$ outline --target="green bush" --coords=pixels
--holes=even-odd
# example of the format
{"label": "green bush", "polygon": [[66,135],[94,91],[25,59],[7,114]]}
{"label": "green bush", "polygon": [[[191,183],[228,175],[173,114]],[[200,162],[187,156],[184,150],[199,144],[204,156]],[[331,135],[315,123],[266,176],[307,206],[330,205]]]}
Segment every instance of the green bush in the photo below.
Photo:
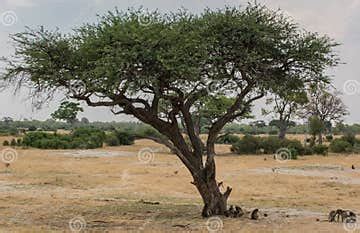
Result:
{"label": "green bush", "polygon": [[265,154],[271,154],[275,153],[278,149],[284,147],[282,146],[283,142],[279,138],[274,136],[272,136],[268,137],[258,138],[259,142],[259,146],[258,150],[263,150]]}
{"label": "green bush", "polygon": [[301,142],[298,140],[292,140],[287,139],[283,140],[283,142],[282,147],[296,150],[298,155],[304,155],[305,153],[305,149]]}
{"label": "green bush", "polygon": [[316,145],[312,147],[313,152],[316,154],[320,155],[324,155],[324,156],[328,154],[328,146],[324,145]]}
{"label": "green bush", "polygon": [[348,133],[344,134],[341,138],[341,140],[346,141],[350,144],[352,145],[350,146],[354,146],[357,140],[356,139],[356,138],[355,134],[351,133]]}
{"label": "green bush", "polygon": [[234,143],[231,148],[232,152],[239,154],[256,154],[260,153],[269,154],[273,154],[281,148],[286,148],[292,151],[294,155],[300,155],[304,154],[305,150],[303,146],[300,141],[296,140],[292,140],[286,139],[282,140],[277,137],[257,137],[246,135],[241,139]]}
{"label": "green bush", "polygon": [[302,155],[313,155],[314,153],[313,148],[308,146],[306,146],[305,145],[304,150]]}
{"label": "green bush", "polygon": [[105,143],[109,146],[119,146],[120,144],[120,143],[116,135],[114,134],[116,133],[111,133],[107,135],[106,138]]}
{"label": "green bush", "polygon": [[134,144],[135,138],[135,136],[127,132],[121,131],[116,131],[115,134],[119,142],[119,145],[130,145]]}
{"label": "green bush", "polygon": [[17,146],[21,146],[22,144],[22,139],[20,138],[18,139],[17,140]]}
{"label": "green bush", "polygon": [[240,140],[240,137],[239,137],[235,135],[230,134],[227,134],[223,135],[219,137],[218,136],[217,143],[220,144],[233,144]]}
{"label": "green bush", "polygon": [[17,146],[17,144],[16,139],[13,138],[10,143],[10,146],[13,147]]}
{"label": "green bush", "polygon": [[[144,127],[139,128],[132,131],[126,131],[128,132],[132,132],[128,134],[133,134],[140,138],[143,137],[153,137],[160,138],[164,136],[157,131],[157,130],[152,127],[148,126],[144,126]],[[122,131],[124,131],[123,129]]]}
{"label": "green bush", "polygon": [[3,142],[3,146],[9,146],[10,144],[8,140],[6,140]]}
{"label": "green bush", "polygon": [[36,131],[37,129],[37,127],[35,126],[31,126],[27,129],[30,131]]}
{"label": "green bush", "polygon": [[295,148],[291,148],[289,149],[290,153],[290,158],[289,159],[293,160],[297,160],[298,158],[299,153]]}
{"label": "green bush", "polygon": [[267,133],[270,135],[277,135],[279,132],[276,130],[271,130]]}
{"label": "green bush", "polygon": [[352,150],[352,146],[349,142],[342,139],[334,139],[330,144],[330,151],[336,153],[344,153],[351,152]]}
{"label": "green bush", "polygon": [[259,139],[256,137],[249,135],[245,135],[242,139],[233,144],[231,148],[231,151],[238,154],[255,154],[257,151],[259,147]]}
{"label": "green bush", "polygon": [[102,147],[105,139],[105,133],[101,130],[90,128],[78,128],[73,131],[70,135],[64,135],[54,134],[42,132],[29,132],[23,137],[22,144],[25,146],[33,147],[43,149],[91,149],[98,148]]}
{"label": "green bush", "polygon": [[333,135],[326,135],[326,139],[329,143],[330,142],[333,140]]}

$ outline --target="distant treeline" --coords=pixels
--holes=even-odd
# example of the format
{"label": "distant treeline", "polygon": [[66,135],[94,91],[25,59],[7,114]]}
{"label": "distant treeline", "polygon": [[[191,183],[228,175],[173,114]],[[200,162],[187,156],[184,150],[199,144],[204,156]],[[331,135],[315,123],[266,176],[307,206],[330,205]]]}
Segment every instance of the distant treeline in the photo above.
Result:
{"label": "distant treeline", "polygon": [[[99,129],[105,131],[110,131],[116,129],[120,129],[124,131],[137,131],[143,128],[149,128],[144,123],[132,122],[96,122],[80,121],[73,124],[51,120],[42,121],[36,120],[25,120],[21,121],[3,120],[0,123],[0,135],[15,135],[25,131],[47,131],[66,130],[70,130],[81,127],[89,127]],[[274,126],[270,126],[266,124],[245,124],[231,123],[224,127],[223,133],[248,134],[255,135],[262,134],[278,135],[278,129]],[[350,132],[356,134],[360,134],[360,124],[354,124],[350,125],[344,124],[339,124],[331,128],[331,134],[342,134]],[[309,132],[307,124],[299,124],[289,129],[287,133],[292,134],[304,134]],[[202,133],[206,133],[207,129],[203,126]]]}

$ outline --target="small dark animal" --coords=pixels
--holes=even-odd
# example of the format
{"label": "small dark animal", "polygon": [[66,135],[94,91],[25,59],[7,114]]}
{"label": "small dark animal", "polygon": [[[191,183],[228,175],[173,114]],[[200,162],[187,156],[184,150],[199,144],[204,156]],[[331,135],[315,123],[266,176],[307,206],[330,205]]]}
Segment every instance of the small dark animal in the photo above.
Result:
{"label": "small dark animal", "polygon": [[244,215],[244,213],[242,209],[238,206],[235,206],[234,218],[235,217],[240,217]]}
{"label": "small dark animal", "polygon": [[10,165],[10,163],[5,163],[5,167],[8,168]]}
{"label": "small dark animal", "polygon": [[224,214],[228,217],[233,217],[235,212],[235,210],[233,206],[234,205],[230,205],[229,211],[228,209],[227,212]]}
{"label": "small dark animal", "polygon": [[[348,210],[337,209],[335,212],[334,222],[335,220],[335,216],[338,223],[339,222],[341,218],[341,222],[345,222],[344,221],[347,223],[356,222],[356,214],[353,212],[349,210]],[[329,212],[331,213],[334,211]],[[330,219],[330,214],[329,217]]]}
{"label": "small dark animal", "polygon": [[252,211],[251,214],[250,218],[253,220],[257,220],[259,217],[259,211],[260,210],[256,209]]}
{"label": "small dark animal", "polygon": [[337,211],[333,210],[329,213],[328,217],[328,221],[331,222],[335,222],[335,219],[337,215]]}
{"label": "small dark animal", "polygon": [[353,165],[352,164],[352,169],[355,170],[355,166]]}

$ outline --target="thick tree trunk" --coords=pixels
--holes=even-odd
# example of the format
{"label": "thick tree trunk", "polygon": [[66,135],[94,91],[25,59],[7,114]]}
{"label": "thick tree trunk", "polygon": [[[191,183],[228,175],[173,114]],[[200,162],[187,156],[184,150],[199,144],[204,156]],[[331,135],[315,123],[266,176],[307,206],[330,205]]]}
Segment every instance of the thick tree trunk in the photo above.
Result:
{"label": "thick tree trunk", "polygon": [[221,192],[220,187],[221,185],[216,180],[216,170],[215,161],[214,156],[215,158],[214,146],[210,145],[207,149],[208,156],[206,163],[205,168],[201,170],[201,173],[196,173],[194,177],[194,184],[198,190],[201,196],[204,203],[204,207],[202,213],[202,217],[208,217],[216,215],[225,215],[227,208],[227,201],[232,190],[229,186],[224,193]]}
{"label": "thick tree trunk", "polygon": [[197,188],[203,200],[204,206],[202,212],[202,216],[204,217],[208,217],[216,215],[224,215],[227,209],[227,200],[230,193],[226,193],[230,191],[228,191],[223,194],[220,190],[219,186],[215,179],[211,179],[213,180],[203,181],[205,180],[199,180],[195,181],[195,185]]}

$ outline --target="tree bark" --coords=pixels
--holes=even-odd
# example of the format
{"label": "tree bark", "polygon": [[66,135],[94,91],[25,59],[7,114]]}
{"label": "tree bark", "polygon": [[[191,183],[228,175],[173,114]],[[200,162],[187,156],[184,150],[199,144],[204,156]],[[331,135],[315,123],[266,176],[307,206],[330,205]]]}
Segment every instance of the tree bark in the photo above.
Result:
{"label": "tree bark", "polygon": [[279,139],[283,140],[284,138],[285,140],[286,132],[286,128],[284,127],[280,127],[279,130],[279,136],[278,134]]}
{"label": "tree bark", "polygon": [[225,193],[221,193],[219,185],[217,182],[215,178],[208,179],[204,179],[204,177],[203,177],[199,179],[194,178],[194,184],[199,192],[202,198],[204,205],[202,212],[202,216],[204,217],[208,217],[216,215],[224,215],[227,209],[227,201],[231,191],[231,188],[228,187]]}
{"label": "tree bark", "polygon": [[319,145],[322,145],[323,143],[322,133],[321,132],[318,134],[319,140],[318,138]]}

